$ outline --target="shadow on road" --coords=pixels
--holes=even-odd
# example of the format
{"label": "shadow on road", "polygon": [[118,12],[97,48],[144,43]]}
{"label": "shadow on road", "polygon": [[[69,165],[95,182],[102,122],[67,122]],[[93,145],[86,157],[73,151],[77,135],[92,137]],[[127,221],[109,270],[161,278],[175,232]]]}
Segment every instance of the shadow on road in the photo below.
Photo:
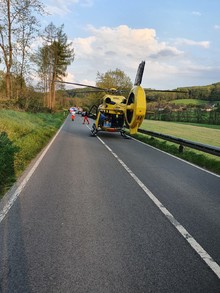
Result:
{"label": "shadow on road", "polygon": [[13,216],[5,218],[5,224],[0,226],[0,231],[2,238],[0,242],[0,292],[10,293],[11,292],[24,293],[29,293],[33,292],[30,286],[29,273],[29,269],[26,249],[24,236],[22,216],[20,200],[18,199],[16,202],[18,212],[13,214]]}

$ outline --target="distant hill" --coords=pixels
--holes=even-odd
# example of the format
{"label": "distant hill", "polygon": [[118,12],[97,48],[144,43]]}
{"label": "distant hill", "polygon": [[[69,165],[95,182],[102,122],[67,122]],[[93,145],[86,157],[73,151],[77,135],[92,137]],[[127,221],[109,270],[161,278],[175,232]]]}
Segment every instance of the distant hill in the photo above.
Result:
{"label": "distant hill", "polygon": [[180,88],[181,90],[185,90],[188,91],[189,95],[189,98],[194,99],[208,100],[209,101],[216,100],[220,100],[220,82],[209,85],[203,86],[197,86]]}
{"label": "distant hill", "polygon": [[145,89],[146,94],[148,102],[149,101],[166,101],[166,102],[175,100],[180,99],[195,99],[209,101],[209,102],[220,101],[220,82],[216,83],[214,83],[210,85],[202,86],[183,87],[175,89],[172,91],[159,91],[151,89]]}

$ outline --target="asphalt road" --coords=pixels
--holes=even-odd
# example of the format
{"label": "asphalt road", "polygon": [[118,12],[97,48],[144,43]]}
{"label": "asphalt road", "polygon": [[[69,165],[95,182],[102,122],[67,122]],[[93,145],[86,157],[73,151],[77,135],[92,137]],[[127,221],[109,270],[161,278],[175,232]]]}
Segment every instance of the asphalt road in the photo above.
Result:
{"label": "asphalt road", "polygon": [[[115,292],[124,293],[155,292],[220,293],[219,267],[220,263],[220,177],[202,170],[146,145],[131,139],[123,139],[119,134],[109,133],[100,133],[99,138],[90,136],[90,131],[86,125],[82,125],[82,117],[77,115],[73,123],[69,117],[28,181],[7,213],[4,208],[16,194],[16,186],[0,204],[0,292],[19,293],[37,292],[50,293],[92,292],[96,293]],[[189,242],[196,243],[197,251]],[[29,175],[33,165],[26,171]],[[185,238],[182,234],[186,229]]]}

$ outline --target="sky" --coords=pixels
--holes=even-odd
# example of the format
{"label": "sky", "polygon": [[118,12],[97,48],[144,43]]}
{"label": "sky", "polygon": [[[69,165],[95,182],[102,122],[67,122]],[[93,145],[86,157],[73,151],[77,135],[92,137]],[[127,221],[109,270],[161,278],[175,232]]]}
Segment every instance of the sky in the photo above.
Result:
{"label": "sky", "polygon": [[63,31],[67,34],[68,42],[72,42],[75,53],[75,60],[67,69],[68,74],[64,81],[95,85],[98,72],[103,74],[110,70],[120,69],[134,82],[138,66],[141,61],[145,61],[145,68],[142,83],[143,88],[162,89],[172,89],[190,86],[200,86],[220,82],[220,0],[97,0],[41,0],[49,14],[41,19],[42,29],[52,22],[57,27],[64,25]]}

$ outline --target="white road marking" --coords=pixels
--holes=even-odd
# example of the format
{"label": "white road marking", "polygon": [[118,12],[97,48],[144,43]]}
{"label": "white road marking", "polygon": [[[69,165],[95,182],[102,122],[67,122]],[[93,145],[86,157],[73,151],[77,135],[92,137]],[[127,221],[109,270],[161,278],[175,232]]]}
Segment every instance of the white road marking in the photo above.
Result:
{"label": "white road marking", "polygon": [[[153,194],[142,182],[129,168],[111,149],[104,141],[97,136],[99,140],[110,152],[118,161],[136,182],[161,211],[172,224],[180,233],[187,241],[191,246],[200,256],[216,275],[220,280],[220,267],[212,258],[201,246],[188,232],[174,217],[164,206]],[[40,156],[25,178],[16,190],[0,212],[0,224],[5,217],[27,183],[36,169],[43,158],[54,141],[61,130],[63,126],[62,126]]]}
{"label": "white road marking", "polygon": [[11,196],[9,200],[6,203],[0,212],[0,224],[5,217],[14,203],[29,180],[36,169],[43,158],[54,141],[61,130],[63,126],[62,124],[62,126],[58,131],[51,141],[47,146],[35,163],[25,178],[21,183],[19,186]]}
{"label": "white road marking", "polygon": [[184,162],[185,163],[190,165],[205,172],[220,178],[220,175],[217,174],[203,168],[194,164],[183,159],[179,157],[173,155],[157,148],[141,141],[132,137],[131,138],[131,139],[137,141],[139,143],[143,144],[148,147],[152,148],[163,153],[176,159]]}
{"label": "white road marking", "polygon": [[118,161],[130,175],[159,209],[186,240],[190,245],[199,255],[217,276],[220,280],[220,267],[212,258],[202,247],[188,232],[174,217],[165,207],[144,184],[129,168],[112,150],[104,141],[97,136],[98,139],[109,151]]}

